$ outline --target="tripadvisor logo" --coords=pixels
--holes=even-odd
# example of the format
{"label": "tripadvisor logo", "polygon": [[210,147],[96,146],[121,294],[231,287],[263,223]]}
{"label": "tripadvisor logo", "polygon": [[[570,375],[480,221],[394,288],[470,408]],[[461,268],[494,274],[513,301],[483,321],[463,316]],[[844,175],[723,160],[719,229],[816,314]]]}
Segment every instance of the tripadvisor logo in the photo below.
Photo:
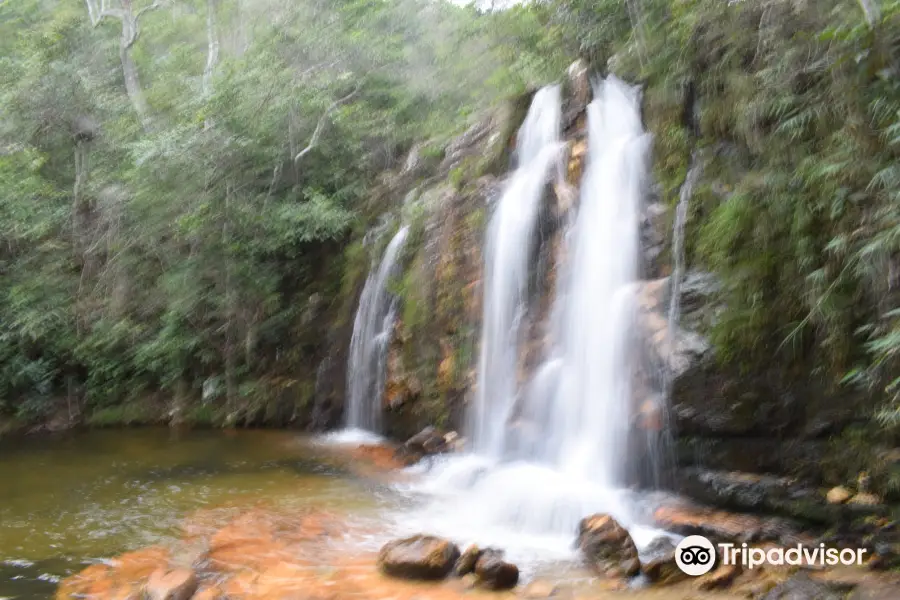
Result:
{"label": "tripadvisor logo", "polygon": [[703,536],[686,536],[675,548],[675,560],[678,567],[685,573],[692,576],[703,575],[711,570],[715,562],[716,552],[712,542]]}
{"label": "tripadvisor logo", "polygon": [[717,554],[721,556],[723,565],[733,565],[740,564],[749,570],[764,565],[818,566],[862,565],[866,549],[849,549],[827,548],[824,544],[808,547],[801,544],[788,548],[756,548],[744,543],[739,546],[732,543],[718,543],[719,553],[710,540],[702,536],[686,536],[675,548],[675,559],[677,566],[685,573],[692,576],[702,575],[710,571],[716,562]]}

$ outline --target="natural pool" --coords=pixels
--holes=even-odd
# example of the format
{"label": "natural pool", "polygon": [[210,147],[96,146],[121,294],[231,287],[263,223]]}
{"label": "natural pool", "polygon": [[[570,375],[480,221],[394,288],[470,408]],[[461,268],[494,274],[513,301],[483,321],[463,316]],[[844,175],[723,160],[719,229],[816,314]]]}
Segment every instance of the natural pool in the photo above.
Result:
{"label": "natural pool", "polygon": [[388,487],[354,473],[332,452],[288,431],[189,431],[150,428],[122,430],[101,430],[0,440],[0,598],[32,599],[52,597],[58,579],[81,569],[87,564],[144,546],[171,542],[179,533],[180,522],[197,509],[230,505],[245,506],[260,502],[289,508],[319,506],[340,510],[363,519],[389,500]]}
{"label": "natural pool", "polygon": [[[477,540],[472,529],[440,530],[441,514],[422,512],[423,506],[434,506],[431,495],[409,490],[420,487],[422,473],[393,471],[354,445],[326,443],[286,431],[178,431],[152,428],[72,432],[59,435],[0,440],[0,600],[52,599],[60,579],[133,550],[150,557],[155,546],[169,549],[176,564],[200,546],[207,549],[212,536],[241,543],[232,550],[220,544],[217,558],[226,596],[237,598],[301,597],[310,599],[411,600],[512,600],[529,597],[528,584],[540,583],[569,590],[558,597],[573,600],[627,598],[635,600],[731,599],[744,596],[736,590],[698,592],[689,580],[675,586],[621,589],[585,570],[575,556],[538,564],[512,556],[525,569],[522,583],[514,592],[482,592],[463,587],[457,578],[440,584],[411,584],[382,577],[375,566],[375,552],[385,540],[418,531],[440,533],[463,545]],[[253,589],[241,595],[244,574],[253,579]],[[102,592],[89,597],[110,599],[115,595]]]}

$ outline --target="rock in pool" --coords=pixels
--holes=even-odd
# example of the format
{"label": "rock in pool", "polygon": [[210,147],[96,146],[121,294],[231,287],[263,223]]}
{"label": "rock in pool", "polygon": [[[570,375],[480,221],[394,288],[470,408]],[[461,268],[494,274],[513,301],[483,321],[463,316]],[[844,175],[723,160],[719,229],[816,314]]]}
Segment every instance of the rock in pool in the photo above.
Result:
{"label": "rock in pool", "polygon": [[378,555],[377,563],[380,570],[385,574],[393,577],[417,580],[441,580],[450,574],[461,555],[458,547],[450,541],[435,536],[425,535],[417,535],[408,538],[392,541],[383,546]]}
{"label": "rock in pool", "polygon": [[503,552],[491,549],[485,549],[479,556],[475,565],[475,571],[478,586],[492,590],[507,590],[516,586],[519,578],[519,570],[517,566],[503,560]]}
{"label": "rock in pool", "polygon": [[627,530],[608,514],[596,514],[585,518],[580,521],[577,540],[577,545],[591,565],[596,569],[610,576],[632,576],[637,574],[641,567],[638,557],[637,549]]}
{"label": "rock in pool", "polygon": [[482,552],[477,545],[470,545],[462,554],[455,564],[454,573],[457,577],[462,577],[470,573],[474,572],[476,564]]}
{"label": "rock in pool", "polygon": [[647,549],[647,553],[651,558],[641,566],[641,571],[651,582],[661,585],[673,584],[688,577],[677,565],[675,559],[675,545],[670,538],[664,536],[657,538],[651,542]]}

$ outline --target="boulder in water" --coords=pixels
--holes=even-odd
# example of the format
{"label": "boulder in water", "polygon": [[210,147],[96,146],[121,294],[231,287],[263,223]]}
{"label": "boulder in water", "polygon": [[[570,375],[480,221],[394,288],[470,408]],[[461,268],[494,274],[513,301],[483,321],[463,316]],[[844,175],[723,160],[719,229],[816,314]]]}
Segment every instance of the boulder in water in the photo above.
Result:
{"label": "boulder in water", "polygon": [[577,540],[577,545],[591,565],[597,569],[611,576],[634,576],[640,571],[640,565],[637,549],[627,530],[608,514],[596,514],[585,518],[580,521]]}
{"label": "boulder in water", "polygon": [[383,546],[378,554],[377,563],[382,572],[393,577],[417,580],[439,580],[449,575],[460,556],[459,548],[451,542],[439,537],[427,535],[417,535],[411,537],[393,541]]}
{"label": "boulder in water", "polygon": [[517,566],[503,560],[503,552],[492,549],[486,549],[480,553],[475,565],[475,573],[480,587],[492,590],[507,590],[516,586],[519,578],[519,570]]}
{"label": "boulder in water", "polygon": [[178,568],[176,569],[158,569],[150,575],[144,589],[144,594],[147,600],[189,600],[197,589],[199,583],[196,575],[191,569]]}
{"label": "boulder in water", "polygon": [[460,558],[458,559],[454,568],[455,576],[462,577],[470,573],[474,572],[476,564],[482,553],[482,552],[477,545],[470,545],[462,554]]}
{"label": "boulder in water", "polygon": [[446,436],[430,425],[408,440],[405,445],[409,450],[416,451],[426,454],[431,454],[439,452],[446,446],[445,437]]}
{"label": "boulder in water", "polygon": [[425,456],[446,452],[451,450],[454,446],[458,436],[454,431],[446,434],[429,425],[420,432],[412,437],[402,446],[397,450],[397,458],[407,463],[413,463]]}
{"label": "boulder in water", "polygon": [[669,537],[660,537],[652,541],[646,552],[652,557],[641,566],[642,573],[653,583],[664,585],[672,584],[684,579],[688,576],[679,568],[675,561],[675,545]]}

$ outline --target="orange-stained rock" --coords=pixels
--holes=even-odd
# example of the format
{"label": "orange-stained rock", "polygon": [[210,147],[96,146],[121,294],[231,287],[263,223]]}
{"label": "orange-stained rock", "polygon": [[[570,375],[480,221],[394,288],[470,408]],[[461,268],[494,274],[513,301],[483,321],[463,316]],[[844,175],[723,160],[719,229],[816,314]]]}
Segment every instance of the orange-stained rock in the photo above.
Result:
{"label": "orange-stained rock", "polygon": [[213,535],[209,541],[209,549],[205,557],[211,570],[222,572],[227,572],[244,569],[262,571],[267,566],[283,561],[315,558],[320,549],[315,540],[339,534],[342,527],[341,523],[331,515],[325,512],[309,511],[298,514],[290,514],[258,508],[243,513]]}
{"label": "orange-stained rock", "polygon": [[742,572],[741,566],[737,564],[721,564],[711,572],[697,579],[695,585],[697,589],[705,591],[729,587]]}
{"label": "orange-stained rock", "polygon": [[438,369],[438,383],[441,389],[448,390],[452,388],[456,370],[455,357],[450,351],[446,353],[444,357],[439,364]]}
{"label": "orange-stained rock", "polygon": [[191,569],[177,568],[175,569],[158,569],[151,573],[144,588],[144,594],[148,600],[189,600],[197,589],[199,582],[195,573]]}
{"label": "orange-stained rock", "polygon": [[431,535],[417,535],[387,543],[383,546],[378,555],[378,567],[387,575],[406,579],[421,580],[440,580],[449,575],[461,554],[457,546],[448,540]]}
{"label": "orange-stained rock", "polygon": [[364,461],[380,469],[390,470],[402,468],[407,465],[397,457],[395,448],[384,445],[373,444],[371,445],[365,444],[357,447],[350,451],[352,457],[357,460]]}
{"label": "orange-stained rock", "polygon": [[243,571],[227,579],[222,586],[222,590],[226,598],[250,598],[255,591],[255,585],[258,575],[250,571]]}
{"label": "orange-stained rock", "polygon": [[206,586],[201,588],[193,595],[192,600],[222,600],[225,596],[223,590],[217,586]]}
{"label": "orange-stained rock", "polygon": [[106,564],[93,565],[62,581],[58,588],[56,596],[59,600],[73,598],[116,600],[127,600],[140,597],[140,589],[147,577],[158,568],[165,568],[168,564],[170,556],[166,549],[159,547],[150,547],[140,550],[123,554]]}
{"label": "orange-stained rock", "polygon": [[683,505],[659,506],[652,515],[657,525],[664,529],[685,535],[700,535],[719,540],[729,540],[739,542],[748,541],[777,540],[782,541],[790,539],[792,544],[800,542],[809,545],[814,544],[814,540],[793,531],[787,523],[776,519],[765,518],[747,514],[738,514]]}
{"label": "orange-stained rock", "polygon": [[580,520],[576,544],[591,565],[604,574],[615,577],[636,575],[640,568],[637,549],[627,530],[608,514],[595,514]]}
{"label": "orange-stained rock", "polygon": [[111,565],[119,579],[132,581],[145,578],[159,568],[168,566],[170,555],[168,550],[157,545],[120,555],[111,561]]}

